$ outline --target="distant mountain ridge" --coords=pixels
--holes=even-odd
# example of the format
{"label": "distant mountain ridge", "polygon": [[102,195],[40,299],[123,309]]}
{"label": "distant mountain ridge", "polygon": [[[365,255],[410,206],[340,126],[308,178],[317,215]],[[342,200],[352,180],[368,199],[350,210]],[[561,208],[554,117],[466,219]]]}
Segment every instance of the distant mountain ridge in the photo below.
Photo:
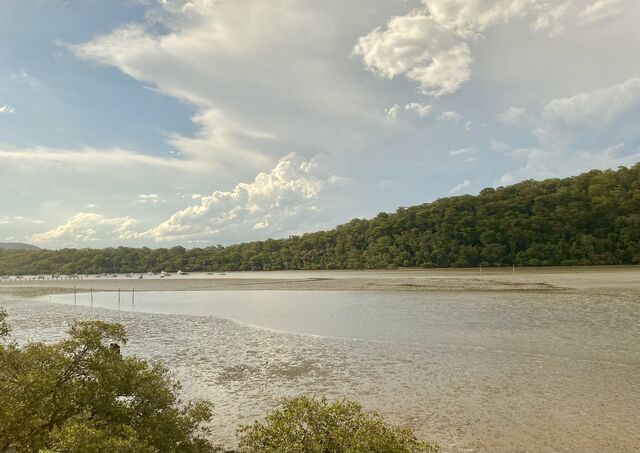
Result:
{"label": "distant mountain ridge", "polygon": [[404,267],[553,266],[640,264],[640,162],[631,167],[603,171],[595,170],[573,177],[540,181],[529,180],[506,187],[486,188],[478,194],[444,198],[425,204],[399,209],[394,213],[382,213],[371,219],[356,219],[330,230],[289,237],[233,245],[188,249],[177,247],[159,249],[139,248],[75,249],[30,251],[0,250],[0,275],[100,273],[174,272],[321,269],[378,269]]}
{"label": "distant mountain ridge", "polygon": [[38,247],[30,244],[20,243],[8,243],[0,242],[0,249],[9,250],[22,250],[29,251],[42,250]]}

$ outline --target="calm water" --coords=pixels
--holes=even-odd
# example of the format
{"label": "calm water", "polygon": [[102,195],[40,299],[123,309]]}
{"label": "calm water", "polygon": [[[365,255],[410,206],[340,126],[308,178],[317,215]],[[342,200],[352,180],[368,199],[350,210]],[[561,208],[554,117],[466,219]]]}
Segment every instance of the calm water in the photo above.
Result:
{"label": "calm water", "polygon": [[9,299],[0,302],[9,310],[18,340],[59,338],[72,320],[91,317],[121,322],[128,327],[132,341],[124,351],[165,362],[185,384],[185,397],[208,397],[216,404],[216,441],[232,445],[234,441],[233,428],[263,415],[279,397],[302,393],[352,397],[396,422],[411,426],[425,439],[440,443],[445,451],[636,451],[640,441],[640,304],[635,294],[616,294],[349,292],[220,291],[212,292],[152,292],[131,294],[110,292],[87,294],[57,295],[32,301]]}

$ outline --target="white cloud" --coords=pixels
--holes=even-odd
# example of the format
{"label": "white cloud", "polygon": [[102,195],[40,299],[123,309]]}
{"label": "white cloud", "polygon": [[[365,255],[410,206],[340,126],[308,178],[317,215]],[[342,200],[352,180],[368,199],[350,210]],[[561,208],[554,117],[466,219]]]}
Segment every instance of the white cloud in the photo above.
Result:
{"label": "white cloud", "polygon": [[265,221],[261,221],[255,224],[253,227],[254,230],[262,230],[268,227],[269,225],[269,221],[267,220],[263,220]]}
{"label": "white cloud", "polygon": [[92,41],[71,46],[71,50],[79,58],[102,65],[112,66],[162,93],[183,100],[196,107],[199,113],[194,119],[203,132],[193,140],[180,136],[174,143],[180,152],[207,158],[206,163],[222,173],[244,178],[270,167],[281,156],[311,142],[326,145],[326,149],[336,149],[354,145],[344,140],[356,141],[369,136],[369,126],[382,120],[382,101],[371,97],[354,78],[352,65],[347,58],[335,58],[345,52],[342,41],[351,42],[353,32],[351,27],[365,19],[352,15],[343,19],[337,12],[344,9],[344,3],[336,0],[325,2],[278,0],[204,1],[192,1],[187,13],[182,11],[183,2],[168,2],[157,7],[145,22],[123,26]]}
{"label": "white cloud", "polygon": [[449,155],[452,156],[458,156],[471,154],[473,152],[473,148],[469,147],[458,149],[457,149],[449,151]]}
{"label": "white cloud", "polygon": [[482,37],[488,27],[506,23],[514,17],[530,15],[534,18],[531,28],[536,31],[545,31],[554,36],[562,31],[561,20],[566,13],[570,1],[543,0],[423,0],[424,6],[405,15],[391,17],[385,27],[379,27],[359,39],[353,51],[354,55],[361,57],[366,69],[383,78],[391,79],[401,74],[418,83],[424,95],[441,96],[453,93],[471,77],[472,58],[469,43]]}
{"label": "white cloud", "polygon": [[195,137],[187,137],[177,134],[171,134],[168,140],[181,155],[211,170],[219,173],[228,172],[236,172],[241,168],[255,170],[271,163],[270,159],[263,155],[252,143],[259,140],[272,141],[275,137],[265,132],[254,130],[241,126],[219,110],[207,109],[192,118],[195,123],[201,128]]}
{"label": "white cloud", "polygon": [[135,202],[135,203],[139,204],[158,203],[163,201],[163,200],[160,195],[156,194],[140,194],[137,198]]}
{"label": "white cloud", "polygon": [[640,132],[637,126],[640,121],[640,78],[633,78],[622,83],[605,88],[568,97],[556,99],[547,104],[543,109],[540,120],[540,124],[535,131],[536,136],[543,146],[557,148],[575,149],[596,147],[607,148],[622,142],[631,144],[636,143],[640,138]]}
{"label": "white cloud", "polygon": [[32,224],[36,225],[45,223],[43,221],[38,219],[34,219],[22,216],[10,216],[6,217],[0,217],[0,224],[8,225],[9,224]]}
{"label": "white cloud", "polygon": [[388,118],[392,119],[397,117],[398,113],[399,113],[400,107],[398,104],[394,104],[394,105],[385,110],[387,118]]}
{"label": "white cloud", "polygon": [[[529,15],[533,18],[532,28],[538,30],[549,30],[553,25],[553,18],[559,20],[566,11],[566,7],[570,2],[566,0],[423,0],[435,20],[445,28],[454,32],[460,36],[467,38],[477,38],[482,36],[485,30],[489,27],[509,22],[513,18]],[[547,27],[536,25],[540,22],[549,22]]]}
{"label": "white cloud", "polygon": [[498,187],[510,185],[516,182],[516,178],[513,174],[509,173],[506,173],[503,175],[498,179],[494,181],[494,186]]}
{"label": "white cloud", "polygon": [[36,89],[40,87],[40,81],[28,73],[24,70],[19,70],[18,72],[10,73],[9,78],[12,82],[25,85],[32,89]]}
{"label": "white cloud", "polygon": [[442,113],[441,113],[438,118],[442,121],[458,123],[462,120],[463,116],[459,113],[454,111],[447,111]]}
{"label": "white cloud", "polygon": [[634,113],[640,105],[640,78],[632,78],[622,83],[601,89],[554,100],[545,107],[543,113],[544,122],[551,123],[561,122],[565,124],[570,124],[594,126],[601,124],[610,124],[629,113]]}
{"label": "white cloud", "polygon": [[289,231],[318,209],[320,194],[333,184],[339,181],[338,177],[325,174],[313,161],[306,161],[294,154],[289,154],[280,160],[271,171],[258,174],[252,183],[239,183],[232,191],[217,191],[200,199],[199,203],[178,211],[163,223],[139,235],[159,241],[214,240],[222,236],[240,235],[252,230],[260,230],[270,233]]}
{"label": "white cloud", "polygon": [[613,168],[623,165],[631,165],[640,160],[640,131],[637,126],[640,122],[640,78],[634,78],[619,84],[593,91],[553,100],[544,107],[538,118],[530,118],[535,124],[533,133],[538,142],[536,146],[511,148],[496,141],[491,147],[509,156],[522,165],[516,170],[511,171],[501,179],[501,183],[520,179],[556,177],[596,168]]}
{"label": "white cloud", "polygon": [[526,109],[519,107],[515,107],[511,106],[502,112],[498,115],[498,119],[503,123],[510,125],[516,125],[521,123],[527,119],[527,113]]}
{"label": "white cloud", "polygon": [[30,168],[66,166],[76,172],[88,173],[105,171],[105,167],[124,168],[139,167],[191,171],[198,170],[198,164],[191,161],[147,155],[117,148],[113,149],[100,149],[90,148],[71,150],[42,147],[15,150],[0,148],[0,158],[5,162],[11,162],[17,167],[24,165]]}
{"label": "white cloud", "polygon": [[550,2],[539,10],[539,13],[537,17],[531,25],[531,29],[538,32],[547,32],[550,37],[559,35],[564,32],[565,27],[562,23],[562,20],[567,13],[571,4],[571,0],[561,1],[556,3]]}
{"label": "white cloud", "polygon": [[[100,212],[106,219],[137,217],[136,211],[145,211],[132,244],[150,244],[156,237],[140,235],[166,223],[170,215],[211,197],[211,193],[234,194],[240,180],[251,186],[257,173],[271,173],[281,157],[294,150],[317,164],[320,155],[331,172],[306,175],[327,182],[316,198],[294,197],[302,213],[289,219],[252,214],[241,199],[233,207],[217,200],[201,221],[185,218],[195,233],[175,234],[175,243],[209,239],[224,243],[285,234],[292,229],[313,231],[320,218],[330,226],[355,216],[365,217],[406,203],[406,185],[413,185],[428,199],[449,190],[438,185],[456,167],[481,157],[477,175],[454,176],[450,185],[468,176],[477,186],[507,172],[516,179],[578,172],[588,165],[610,166],[631,161],[639,145],[634,103],[620,113],[597,108],[593,118],[572,120],[592,108],[593,95],[585,106],[569,96],[576,109],[550,102],[547,110],[533,103],[613,84],[616,73],[624,80],[640,72],[632,54],[638,33],[630,13],[608,28],[579,27],[588,14],[594,17],[617,3],[574,0],[570,18],[564,0],[433,0],[426,2],[397,0],[314,1],[310,0],[176,0],[145,3],[148,13],[135,24],[119,24],[111,32],[70,48],[94,70],[106,64],[137,80],[146,100],[151,96],[171,96],[192,108],[196,133],[163,133],[170,148],[158,152],[153,140],[142,140],[150,154],[123,148],[54,149],[46,146],[20,149],[0,143],[0,189],[12,195],[2,199],[3,214],[19,214],[45,220],[46,225],[3,226],[1,233],[23,238],[62,224],[81,211]],[[48,92],[50,75],[43,71],[39,94],[29,89],[31,74],[16,72],[1,81],[16,91],[2,101],[11,104],[19,98],[18,113],[28,110],[46,116],[59,93]],[[500,124],[495,114],[507,106],[526,107],[519,119],[522,127],[506,128]],[[348,175],[358,182],[337,196],[331,174]],[[414,89],[437,96],[455,92],[473,75],[476,80],[446,100],[424,100]],[[162,203],[135,204],[138,194],[162,194]],[[45,126],[28,139],[32,142],[58,136]],[[566,25],[566,38],[553,41],[532,32],[557,33]],[[468,144],[477,150],[449,159],[447,152]],[[106,131],[95,138],[110,143],[119,140],[117,131]],[[364,67],[387,79],[409,79],[410,83],[376,81]],[[489,145],[500,155],[483,151],[492,137],[508,142]],[[239,224],[224,217],[239,206]],[[68,126],[74,118],[51,122],[51,127]],[[619,106],[626,100],[606,96],[606,103]],[[83,139],[70,134],[62,139],[79,144]],[[12,123],[29,120],[17,115],[5,118]],[[633,90],[627,87],[622,97],[633,100]],[[387,113],[409,121],[388,121]],[[419,164],[424,172],[405,171]],[[519,120],[512,112],[507,122]],[[626,12],[633,2],[624,0]],[[70,47],[60,43],[62,53]]]}
{"label": "white cloud", "polygon": [[100,214],[84,212],[80,212],[75,215],[64,224],[45,232],[32,235],[28,240],[36,244],[54,247],[59,246],[77,246],[88,243],[100,241],[117,241],[131,238],[133,234],[130,229],[137,221],[129,217],[117,218],[107,218]]}
{"label": "white cloud", "polygon": [[405,105],[405,110],[409,111],[413,111],[417,113],[419,117],[424,117],[428,116],[433,109],[433,105],[424,105],[420,103],[414,102]]}
{"label": "white cloud", "polygon": [[8,105],[0,105],[0,113],[14,113],[16,109]]}
{"label": "white cloud", "polygon": [[621,0],[597,0],[579,12],[580,23],[583,25],[593,25],[608,21],[618,17],[623,14],[624,10]]}
{"label": "white cloud", "polygon": [[359,39],[353,54],[361,57],[367,69],[384,78],[391,79],[404,73],[409,79],[419,83],[423,94],[439,96],[455,92],[461,84],[468,80],[472,61],[468,44],[459,41],[424,12],[415,11],[409,15],[393,17],[388,22],[384,31],[379,28]]}
{"label": "white cloud", "polygon": [[467,180],[464,180],[464,181],[458,184],[452,188],[449,192],[451,194],[457,194],[463,192],[463,191],[471,186],[471,181]]}

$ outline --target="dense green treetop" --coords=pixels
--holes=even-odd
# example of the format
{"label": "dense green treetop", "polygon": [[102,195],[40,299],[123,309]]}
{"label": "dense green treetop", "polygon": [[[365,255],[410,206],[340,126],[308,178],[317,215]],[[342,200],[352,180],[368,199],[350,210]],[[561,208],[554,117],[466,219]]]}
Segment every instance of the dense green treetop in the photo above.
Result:
{"label": "dense green treetop", "polygon": [[358,403],[351,401],[339,401],[329,402],[324,399],[317,399],[306,397],[298,397],[285,400],[263,421],[259,421],[241,429],[240,453],[435,453],[439,451],[439,446],[418,441],[410,430],[387,424],[376,412],[365,412]]}
{"label": "dense green treetop", "polygon": [[276,240],[272,239],[223,247],[215,246],[188,250],[182,247],[163,249],[136,248],[80,249],[25,251],[0,250],[0,275],[99,273],[107,272],[276,270],[297,269],[349,269],[411,267],[507,266],[640,264],[640,163],[630,168],[621,167],[616,171],[593,171],[570,178],[522,182],[511,186],[483,189],[479,195],[444,198],[431,203],[399,209],[393,214],[382,213],[370,220],[355,219],[334,229]]}
{"label": "dense green treetop", "polygon": [[0,453],[12,448],[17,452],[96,453],[200,453],[213,452],[214,448],[206,438],[208,432],[204,425],[211,417],[211,405],[204,401],[182,404],[178,397],[179,386],[161,365],[121,355],[120,347],[127,339],[122,325],[93,321],[78,322],[69,330],[69,338],[55,344],[31,343],[21,347],[10,340],[5,311],[0,308]]}

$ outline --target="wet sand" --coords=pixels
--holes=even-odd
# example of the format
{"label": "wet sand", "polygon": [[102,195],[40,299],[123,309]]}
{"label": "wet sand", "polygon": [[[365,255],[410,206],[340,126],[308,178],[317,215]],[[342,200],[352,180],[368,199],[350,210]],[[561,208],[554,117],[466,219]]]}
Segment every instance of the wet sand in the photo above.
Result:
{"label": "wet sand", "polygon": [[[484,269],[368,271],[321,271],[236,273],[135,279],[118,278],[0,283],[0,304],[8,308],[15,334],[21,341],[59,339],[73,319],[95,318],[124,323],[132,337],[126,352],[168,364],[183,383],[184,398],[207,397],[216,403],[215,440],[233,448],[235,427],[263,416],[280,397],[304,393],[321,394],[333,398],[350,397],[383,414],[388,420],[413,428],[420,438],[440,443],[443,453],[580,452],[636,452],[640,443],[640,363],[635,345],[640,343],[640,267],[587,267],[575,268]],[[216,317],[118,311],[82,306],[48,304],[28,299],[41,294],[73,292],[75,286],[78,291],[113,291],[117,290],[156,291],[276,290],[287,291],[406,291],[401,295],[389,293],[390,307],[402,296],[449,299],[442,312],[459,324],[447,340],[425,345],[377,342],[279,332],[254,327]],[[462,344],[460,339],[491,320],[498,316],[481,341]],[[335,319],[344,315],[344,306],[340,306]],[[425,320],[440,312],[428,311]],[[576,348],[576,354],[566,353],[569,347]]]}
{"label": "wet sand", "polygon": [[625,291],[637,291],[640,295],[640,266],[626,267],[581,267],[533,268],[501,269],[390,270],[386,271],[301,271],[232,273],[212,276],[201,274],[190,276],[174,276],[166,278],[91,278],[60,280],[29,280],[0,283],[0,293],[7,293],[24,295],[54,293],[73,291],[74,287],[79,291],[115,291],[119,288],[140,291],[205,291],[228,290],[379,291],[462,291],[466,292],[505,291],[555,292],[564,291],[614,292]]}

